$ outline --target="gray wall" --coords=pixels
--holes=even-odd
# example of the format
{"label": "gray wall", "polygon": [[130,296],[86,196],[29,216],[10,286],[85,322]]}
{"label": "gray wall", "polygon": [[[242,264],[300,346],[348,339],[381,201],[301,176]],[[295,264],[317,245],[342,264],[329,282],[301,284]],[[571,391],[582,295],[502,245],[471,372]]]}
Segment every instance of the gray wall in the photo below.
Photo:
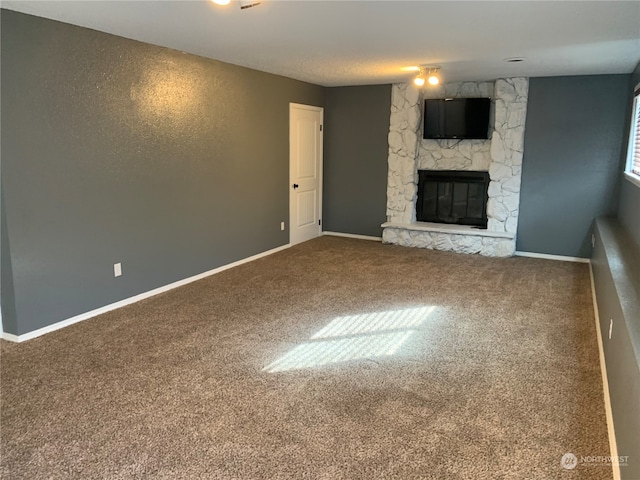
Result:
{"label": "gray wall", "polygon": [[[619,205],[617,215],[620,222],[631,236],[640,250],[640,188],[623,178],[621,181]],[[633,96],[633,88],[640,83],[640,62],[635,69],[631,77],[628,89],[629,95],[629,100],[628,102],[630,109]],[[629,132],[631,115],[627,115],[626,131]],[[623,146],[623,152],[627,152],[626,142]]]}
{"label": "gray wall", "polygon": [[600,75],[564,77],[531,78],[525,134],[517,250],[531,252],[589,258],[591,249],[590,242],[592,223],[595,217],[615,212],[618,195],[618,188],[623,156],[623,139],[626,135],[629,75]]}
{"label": "gray wall", "polygon": [[[629,465],[620,468],[622,480],[632,480],[640,478],[640,217],[640,188],[623,178],[621,165],[617,173],[620,180],[620,193],[617,217],[601,218],[596,221],[596,243],[591,260],[602,336],[615,432],[619,455],[629,456]],[[624,114],[625,130],[621,146],[622,154],[626,157],[631,108],[633,96],[633,87],[640,82],[640,63],[625,88],[627,109]],[[610,320],[614,321],[612,338],[608,338]]]}
{"label": "gray wall", "polygon": [[386,221],[386,197],[388,142],[391,96],[391,85],[364,86],[328,88],[326,96],[324,165],[323,230],[380,237],[382,233],[381,224]]}
{"label": "gray wall", "polygon": [[622,179],[621,184],[619,205],[617,215],[620,222],[625,228],[635,241],[636,245],[640,248],[640,187],[631,183],[627,179]]}
{"label": "gray wall", "polygon": [[[324,88],[45,19],[3,10],[1,18],[2,94],[1,115],[2,124],[3,236],[7,237],[10,252],[3,246],[3,266],[12,265],[12,285],[7,285],[3,267],[2,300],[5,332],[22,334],[111,303],[288,243],[288,231],[280,232],[280,221],[288,221],[288,102],[323,106]],[[123,277],[113,277],[113,263],[122,262]],[[5,298],[13,288],[14,299]]]}
{"label": "gray wall", "polygon": [[0,294],[2,301],[1,305],[2,309],[2,323],[3,331],[12,332],[17,330],[13,285],[13,277],[11,263],[10,249],[7,232],[5,208],[3,199],[4,193],[0,190],[0,217],[1,221],[0,228]]}

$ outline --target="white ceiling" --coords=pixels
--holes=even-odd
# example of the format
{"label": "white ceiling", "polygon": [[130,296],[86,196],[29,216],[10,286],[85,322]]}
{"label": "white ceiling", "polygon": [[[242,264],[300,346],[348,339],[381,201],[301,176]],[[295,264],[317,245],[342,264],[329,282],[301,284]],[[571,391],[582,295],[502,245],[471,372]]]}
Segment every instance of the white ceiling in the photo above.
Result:
{"label": "white ceiling", "polygon": [[[227,62],[326,86],[377,84],[404,81],[413,76],[402,67],[424,64],[440,65],[443,81],[485,80],[514,76],[553,76],[631,72],[640,60],[640,1],[342,1],[338,0],[306,1],[265,0],[257,7],[241,10],[237,1],[226,7],[215,6],[209,0],[191,1],[40,1],[2,0],[2,7],[78,25]],[[505,63],[506,57],[527,57],[524,63]]]}

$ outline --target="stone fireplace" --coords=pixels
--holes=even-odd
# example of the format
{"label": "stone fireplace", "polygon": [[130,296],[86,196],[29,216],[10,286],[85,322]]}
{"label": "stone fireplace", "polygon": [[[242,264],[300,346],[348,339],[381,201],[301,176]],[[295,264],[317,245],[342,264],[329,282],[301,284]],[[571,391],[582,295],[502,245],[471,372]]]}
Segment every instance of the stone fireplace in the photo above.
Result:
{"label": "stone fireplace", "polygon": [[[445,84],[434,89],[428,88],[420,89],[411,84],[393,84],[392,89],[392,101],[390,121],[387,193],[387,222],[383,224],[383,242],[407,246],[502,257],[514,255],[519,208],[519,197],[528,89],[528,78],[508,78],[489,82],[469,82]],[[416,210],[420,170],[463,171],[487,172],[489,176],[486,206],[487,229],[478,229],[477,226],[417,221]],[[422,108],[424,98],[460,98],[488,97],[492,99],[489,140],[427,140],[422,138]]]}

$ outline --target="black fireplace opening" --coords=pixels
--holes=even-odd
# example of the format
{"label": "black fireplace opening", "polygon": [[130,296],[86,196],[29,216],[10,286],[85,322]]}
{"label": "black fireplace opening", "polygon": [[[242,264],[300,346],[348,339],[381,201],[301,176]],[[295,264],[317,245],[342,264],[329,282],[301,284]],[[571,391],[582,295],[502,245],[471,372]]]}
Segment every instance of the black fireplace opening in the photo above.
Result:
{"label": "black fireplace opening", "polygon": [[479,171],[419,170],[416,212],[417,221],[451,224],[469,225],[483,229],[487,228],[486,206],[488,198],[489,173]]}

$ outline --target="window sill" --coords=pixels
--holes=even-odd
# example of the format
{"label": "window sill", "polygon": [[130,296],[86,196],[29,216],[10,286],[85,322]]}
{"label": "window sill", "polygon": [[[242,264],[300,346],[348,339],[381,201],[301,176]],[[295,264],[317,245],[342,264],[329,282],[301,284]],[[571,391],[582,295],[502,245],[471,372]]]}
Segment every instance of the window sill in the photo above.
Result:
{"label": "window sill", "polygon": [[634,174],[627,172],[625,172],[624,175],[626,179],[635,185],[640,188],[640,177]]}

